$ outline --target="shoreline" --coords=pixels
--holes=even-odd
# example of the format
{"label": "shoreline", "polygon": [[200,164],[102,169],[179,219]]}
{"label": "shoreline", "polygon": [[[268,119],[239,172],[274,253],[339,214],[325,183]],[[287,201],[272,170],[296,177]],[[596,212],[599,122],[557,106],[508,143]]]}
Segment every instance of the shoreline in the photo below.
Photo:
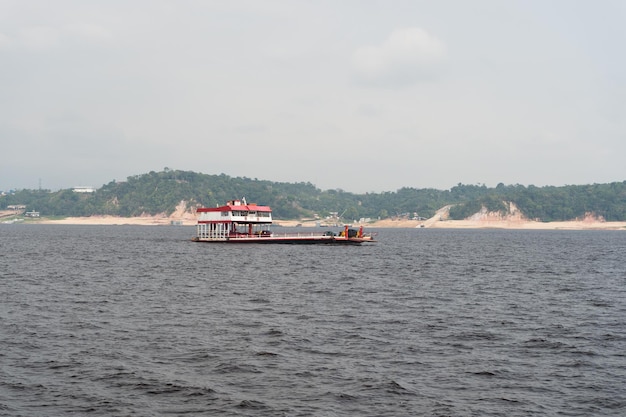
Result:
{"label": "shoreline", "polygon": [[[432,218],[424,221],[410,220],[394,220],[390,219],[361,224],[352,224],[356,227],[361,226],[368,228],[417,228],[462,229],[502,229],[535,230],[626,230],[626,222],[608,222],[588,219],[575,221],[553,222],[541,222],[518,219],[509,220],[505,219],[453,220],[442,220]],[[160,216],[124,217],[108,216],[92,216],[90,217],[70,217],[62,219],[49,219],[43,218],[30,221],[26,224],[69,225],[125,225],[168,226],[173,225],[192,226],[196,225],[196,218],[184,218]],[[317,226],[317,221],[279,220],[274,220],[274,226],[281,227],[313,227],[322,228],[335,226]]]}
{"label": "shoreline", "polygon": [[[425,221],[409,220],[394,220],[388,219],[368,223],[358,224],[353,224],[354,227],[362,226],[367,229],[370,228],[419,228],[442,229],[498,229],[521,230],[622,230],[626,231],[626,222],[611,222],[583,220],[574,221],[552,222],[543,222],[523,220],[494,220],[490,219],[472,220],[438,220],[430,219]],[[315,227],[315,223],[308,225],[304,222],[292,221],[280,221],[278,220],[274,222],[283,226],[294,226],[301,223],[303,227]]]}

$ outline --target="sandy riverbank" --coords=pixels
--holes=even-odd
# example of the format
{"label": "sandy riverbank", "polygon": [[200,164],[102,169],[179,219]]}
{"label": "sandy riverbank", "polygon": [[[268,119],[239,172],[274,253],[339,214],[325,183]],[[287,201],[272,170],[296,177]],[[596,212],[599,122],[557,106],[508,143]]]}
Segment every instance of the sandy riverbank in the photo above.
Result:
{"label": "sandy riverbank", "polygon": [[446,220],[425,224],[427,222],[409,221],[399,221],[397,225],[393,225],[394,221],[385,221],[377,222],[375,227],[420,227],[431,228],[486,229],[490,228],[497,229],[549,230],[626,230],[626,222],[601,222],[597,221],[593,222],[577,221],[553,222],[519,221],[497,220],[478,221],[468,220]]}
{"label": "sandy riverbank", "polygon": [[170,225],[174,222],[184,225],[196,225],[196,218],[172,218],[164,216],[152,216],[130,217],[106,216],[91,216],[89,217],[70,217],[62,219],[50,219],[42,218],[31,223],[44,224],[84,225],[146,225],[150,226],[159,225]]}
{"label": "sandy riverbank", "polygon": [[[368,223],[362,225],[366,228],[416,228],[461,229],[509,229],[532,230],[626,230],[626,222],[579,221],[553,222],[540,222],[524,220],[440,220],[436,221],[430,220],[423,221],[409,220],[395,220],[387,219]],[[285,226],[293,226],[300,224],[305,227],[315,227],[315,222],[281,221],[275,221],[275,223]]]}
{"label": "sandy riverbank", "polygon": [[[490,228],[499,229],[550,230],[626,230],[626,222],[607,222],[589,219],[577,221],[555,222],[539,222],[520,219],[510,220],[503,219],[499,220],[488,219],[470,220],[440,220],[432,218],[425,221],[409,220],[394,220],[388,219],[362,224],[366,228],[432,228],[485,229]],[[123,217],[109,216],[92,216],[90,217],[71,217],[53,220],[44,218],[31,222],[40,224],[91,225],[169,225],[173,222],[184,225],[196,225],[196,220],[192,217],[177,218],[162,216]],[[276,226],[291,227],[298,225],[305,227],[318,227],[316,221],[280,220],[274,220]]]}

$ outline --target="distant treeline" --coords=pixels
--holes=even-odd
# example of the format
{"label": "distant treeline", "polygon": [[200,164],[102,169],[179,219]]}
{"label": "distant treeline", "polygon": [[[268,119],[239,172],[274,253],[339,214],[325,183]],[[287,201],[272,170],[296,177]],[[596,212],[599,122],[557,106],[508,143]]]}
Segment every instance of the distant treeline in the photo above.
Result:
{"label": "distant treeline", "polygon": [[224,175],[210,175],[189,171],[171,170],[166,168],[162,171],[128,177],[126,181],[113,181],[90,193],[79,193],[69,189],[52,192],[45,190],[19,190],[14,193],[0,197],[2,209],[10,205],[26,205],[27,209],[39,211],[42,216],[77,216],[106,215],[129,216],[171,214],[183,200],[189,206],[218,206],[231,199],[246,198],[247,202],[271,206],[276,219],[294,219],[311,218],[316,215],[322,218],[337,213],[345,222],[363,218],[416,217],[430,218],[440,208],[451,204],[450,215],[451,219],[464,219],[484,208],[508,215],[509,203],[514,203],[527,218],[543,221],[564,221],[583,217],[589,213],[602,217],[607,221],[626,221],[626,181],[606,184],[551,186],[542,187],[498,184],[494,189],[482,185],[466,185],[460,183],[449,190],[402,188],[394,192],[356,194],[340,190],[320,190],[309,182],[285,183]]}

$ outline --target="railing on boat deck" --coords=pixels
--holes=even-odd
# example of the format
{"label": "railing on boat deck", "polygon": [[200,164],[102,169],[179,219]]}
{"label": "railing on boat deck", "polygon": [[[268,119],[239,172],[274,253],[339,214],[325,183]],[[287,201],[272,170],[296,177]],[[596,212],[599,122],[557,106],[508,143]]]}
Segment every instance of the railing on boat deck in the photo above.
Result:
{"label": "railing on boat deck", "polygon": [[320,233],[304,233],[300,232],[292,233],[278,233],[272,232],[272,235],[251,235],[245,234],[233,235],[227,236],[231,239],[237,240],[242,239],[251,239],[255,240],[264,239],[281,239],[288,238],[299,239],[297,238],[306,239],[314,238],[325,239],[329,239],[336,238],[336,236],[327,235]]}
{"label": "railing on boat deck", "polygon": [[293,240],[302,239],[317,239],[322,240],[343,239],[341,237],[319,233],[305,233],[301,232],[291,233],[276,233],[274,232],[270,235],[263,235],[255,234],[251,235],[245,234],[208,233],[201,233],[199,230],[197,238],[202,239],[227,240],[258,240],[295,239]]}

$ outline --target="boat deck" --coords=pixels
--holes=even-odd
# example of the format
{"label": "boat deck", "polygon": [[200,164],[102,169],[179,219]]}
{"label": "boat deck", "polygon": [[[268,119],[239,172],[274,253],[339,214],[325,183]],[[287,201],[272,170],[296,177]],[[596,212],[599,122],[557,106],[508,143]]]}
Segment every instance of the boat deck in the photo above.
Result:
{"label": "boat deck", "polygon": [[255,235],[239,234],[223,237],[216,238],[206,237],[195,237],[193,241],[204,242],[218,242],[241,243],[264,243],[301,244],[360,244],[364,242],[374,242],[371,236],[358,237],[351,237],[347,238],[342,236],[336,236],[324,234],[308,233],[273,233],[270,235]]}

